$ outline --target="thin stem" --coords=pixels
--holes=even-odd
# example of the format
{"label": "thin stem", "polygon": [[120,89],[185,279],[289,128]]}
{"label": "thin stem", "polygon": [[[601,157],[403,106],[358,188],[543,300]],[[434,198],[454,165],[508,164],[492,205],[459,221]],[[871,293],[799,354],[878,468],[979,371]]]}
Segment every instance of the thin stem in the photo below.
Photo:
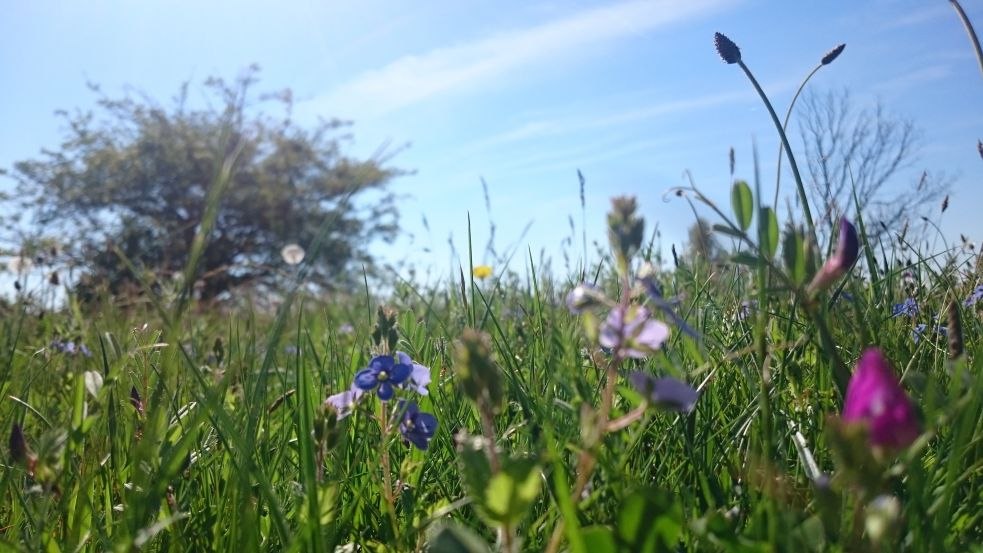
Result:
{"label": "thin stem", "polygon": [[[821,62],[807,75],[798,88],[789,105],[782,126],[783,132],[787,132],[787,128],[795,103],[806,85],[815,74],[824,66]],[[777,201],[778,203],[782,169],[782,162],[784,150],[781,145],[778,150],[778,156],[775,192],[773,202],[773,208],[777,214],[778,208]]]}
{"label": "thin stem", "polygon": [[382,468],[383,480],[383,494],[393,534],[395,540],[399,535],[398,522],[395,510],[395,500],[391,477],[390,462],[388,447],[388,439],[390,431],[387,404],[386,402],[381,402],[381,412],[379,420],[381,434],[380,447],[380,456]]}
{"label": "thin stem", "polygon": [[768,111],[779,134],[797,185],[798,194],[803,205],[803,209],[807,224],[814,241],[816,241],[816,232],[814,223],[802,179],[790,145],[786,135],[774,109],[767,96],[747,66],[739,59],[738,64],[745,73],[760,96]]}
{"label": "thin stem", "polygon": [[950,0],[960,19],[964,26],[976,53],[978,63],[980,67],[981,73],[983,73],[983,50],[981,47],[980,42],[976,34],[973,26],[969,20],[968,17],[957,0]]}

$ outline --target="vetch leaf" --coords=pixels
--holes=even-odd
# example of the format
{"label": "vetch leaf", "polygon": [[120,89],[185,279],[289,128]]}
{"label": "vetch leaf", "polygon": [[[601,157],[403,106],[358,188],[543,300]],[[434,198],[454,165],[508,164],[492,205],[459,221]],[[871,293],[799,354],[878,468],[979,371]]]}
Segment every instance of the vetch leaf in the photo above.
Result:
{"label": "vetch leaf", "polygon": [[675,549],[682,531],[683,518],[681,508],[667,492],[653,488],[642,488],[631,495],[623,502],[618,518],[617,528],[619,537],[629,551],[640,552],[670,551]]}
{"label": "vetch leaf", "polygon": [[487,516],[495,521],[512,525],[519,521],[539,495],[540,487],[540,468],[533,458],[505,460],[501,471],[493,476],[487,483],[482,502]]}
{"label": "vetch leaf", "polygon": [[769,207],[762,207],[760,214],[761,218],[759,224],[765,225],[761,234],[761,249],[769,258],[773,258],[776,254],[779,242],[779,230],[777,217],[773,209]]}
{"label": "vetch leaf", "polygon": [[753,214],[753,198],[751,190],[747,182],[740,180],[736,180],[732,188],[731,195],[732,208],[738,223],[742,231],[746,231],[751,225]]}

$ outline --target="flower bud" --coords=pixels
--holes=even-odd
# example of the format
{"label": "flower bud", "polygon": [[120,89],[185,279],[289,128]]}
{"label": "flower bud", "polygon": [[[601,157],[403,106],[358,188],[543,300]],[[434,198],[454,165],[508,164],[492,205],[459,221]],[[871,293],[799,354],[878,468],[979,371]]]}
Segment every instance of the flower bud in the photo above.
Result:
{"label": "flower bud", "polygon": [[730,39],[721,33],[717,32],[714,37],[714,41],[715,47],[720,57],[728,64],[734,64],[741,61],[741,52],[737,45]]}
{"label": "flower bud", "polygon": [[644,220],[636,215],[637,203],[634,197],[624,196],[612,198],[612,208],[608,215],[608,230],[609,240],[612,250],[618,262],[618,268],[624,274],[627,270],[630,260],[640,248],[643,239],[644,227]]}
{"label": "flower bud", "polygon": [[486,408],[497,411],[504,397],[503,382],[503,376],[499,368],[492,359],[492,352],[488,335],[472,329],[465,329],[456,347],[454,369],[459,384],[464,394],[478,405],[479,409]]}
{"label": "flower bud", "polygon": [[839,44],[822,57],[821,62],[822,65],[828,65],[838,58],[845,48],[846,44]]}
{"label": "flower bud", "polygon": [[860,422],[868,425],[870,445],[899,449],[910,445],[920,433],[920,429],[913,405],[899,383],[889,362],[879,348],[868,348],[862,355],[848,385],[841,419],[847,422]]}
{"label": "flower bud", "polygon": [[833,256],[829,258],[810,283],[809,292],[814,294],[827,288],[846,273],[856,261],[859,253],[859,241],[855,227],[845,218],[841,218],[837,246]]}

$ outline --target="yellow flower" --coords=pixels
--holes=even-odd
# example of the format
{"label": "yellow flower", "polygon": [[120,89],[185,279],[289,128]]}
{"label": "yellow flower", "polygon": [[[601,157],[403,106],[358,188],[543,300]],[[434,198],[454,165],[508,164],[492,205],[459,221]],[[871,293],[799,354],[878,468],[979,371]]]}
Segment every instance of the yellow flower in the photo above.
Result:
{"label": "yellow flower", "polygon": [[487,265],[477,265],[472,268],[472,273],[475,278],[482,279],[486,279],[491,276],[493,271],[491,266]]}

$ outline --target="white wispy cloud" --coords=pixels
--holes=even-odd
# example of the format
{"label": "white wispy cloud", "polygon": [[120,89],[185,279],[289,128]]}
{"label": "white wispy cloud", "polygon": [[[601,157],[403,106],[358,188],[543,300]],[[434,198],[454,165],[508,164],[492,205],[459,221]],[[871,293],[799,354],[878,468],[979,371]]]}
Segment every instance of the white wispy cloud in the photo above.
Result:
{"label": "white wispy cloud", "polygon": [[469,42],[432,50],[423,54],[403,56],[381,67],[363,72],[324,95],[308,101],[310,108],[315,110],[320,106],[330,107],[332,111],[356,114],[361,117],[379,116],[451,92],[476,85],[529,66],[572,55],[582,48],[628,36],[650,31],[655,28],[715,12],[731,4],[737,0],[631,0],[603,7],[584,10],[565,17],[527,28],[496,34]]}

